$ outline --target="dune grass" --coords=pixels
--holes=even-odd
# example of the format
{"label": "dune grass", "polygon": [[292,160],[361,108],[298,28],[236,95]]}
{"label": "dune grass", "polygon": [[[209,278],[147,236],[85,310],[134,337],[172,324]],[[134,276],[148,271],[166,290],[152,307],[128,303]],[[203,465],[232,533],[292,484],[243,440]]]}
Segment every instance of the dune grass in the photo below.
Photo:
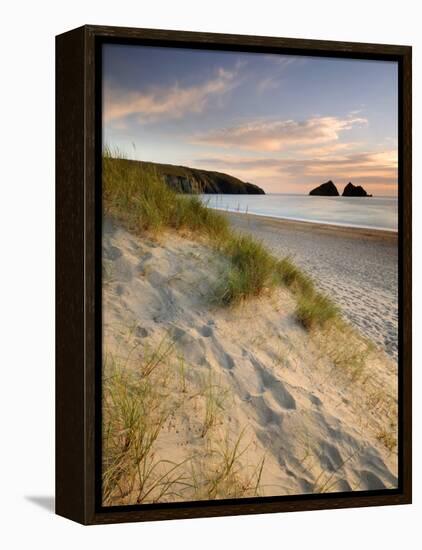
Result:
{"label": "dune grass", "polygon": [[209,371],[207,377],[203,379],[201,386],[201,394],[205,400],[205,407],[203,423],[201,434],[201,437],[205,437],[209,431],[221,421],[220,416],[224,411],[226,407],[226,403],[228,399],[228,389],[223,388],[221,384],[215,382],[211,371]]}
{"label": "dune grass", "polygon": [[289,258],[285,258],[278,262],[278,274],[282,281],[292,292],[295,295],[297,302],[295,313],[297,320],[307,329],[319,328],[324,326],[330,321],[338,319],[340,314],[340,310],[330,298],[317,291],[312,280],[292,263]]}
{"label": "dune grass", "polygon": [[338,309],[329,298],[317,292],[310,292],[308,293],[304,293],[299,296],[295,313],[298,320],[306,329],[311,329],[318,325],[324,325],[329,321],[335,318],[338,314]]}
{"label": "dune grass", "polygon": [[278,273],[283,283],[293,292],[300,295],[303,294],[311,294],[315,292],[312,280],[293,264],[287,256],[278,262]]}
{"label": "dune grass", "polygon": [[223,304],[229,305],[238,303],[250,297],[261,295],[265,289],[270,289],[281,283],[278,271],[278,260],[270,254],[262,244],[248,236],[231,233],[227,238],[225,242],[220,245],[221,252],[230,260],[230,266],[217,291],[217,299]]}
{"label": "dune grass", "polygon": [[249,236],[238,234],[232,230],[227,219],[224,215],[209,208],[197,196],[178,193],[165,184],[160,175],[151,167],[129,162],[117,153],[106,149],[103,156],[103,195],[104,211],[121,221],[128,229],[137,232],[147,231],[155,235],[166,229],[185,230],[198,237],[205,237],[214,248],[229,260],[228,267],[215,293],[216,302],[222,305],[235,305],[252,297],[257,297],[279,286],[287,286],[295,295],[298,303],[296,313],[298,321],[307,329],[321,326],[338,315],[338,310],[329,298],[316,291],[313,282],[287,258],[280,260],[273,256],[263,244]]}
{"label": "dune grass", "polygon": [[145,356],[137,369],[128,368],[127,362],[108,354],[104,364],[103,387],[103,504],[156,502],[175,496],[175,490],[183,486],[184,476],[182,469],[183,462],[178,463],[156,458],[157,440],[170,416],[175,413],[180,404],[168,388],[169,378],[169,369],[163,358],[156,363],[158,370],[149,368],[151,357],[162,357],[159,347],[150,356]]}
{"label": "dune grass", "polygon": [[115,158],[119,154],[106,150],[103,156],[103,201],[104,211],[116,217],[127,225],[132,230],[156,233],[166,228],[186,229],[199,234],[208,236],[215,240],[225,239],[229,232],[229,225],[224,216],[206,207],[197,196],[179,194],[165,184],[160,176],[154,169],[131,163],[123,158]]}
{"label": "dune grass", "polygon": [[191,462],[191,476],[194,498],[198,500],[212,500],[222,498],[234,498],[260,496],[261,490],[261,481],[265,463],[265,454],[254,467],[246,467],[242,460],[248,449],[248,445],[242,445],[245,433],[244,429],[233,442],[227,435],[219,442],[209,440],[202,456],[197,456],[195,460]]}
{"label": "dune grass", "polygon": [[[168,347],[166,337],[154,349],[142,350],[140,357],[134,356],[140,351],[137,347],[130,349],[126,357],[106,353],[103,369],[103,453],[102,492],[104,505],[149,503],[212,498],[226,498],[258,495],[264,462],[264,457],[256,465],[246,466],[243,460],[249,446],[244,440],[245,432],[229,435],[224,420],[228,404],[228,389],[215,381],[210,373],[200,384],[188,384],[184,375],[181,385],[180,374],[181,355],[176,353],[174,346]],[[204,411],[203,418],[199,417],[200,433],[198,441],[202,443],[194,450],[188,450],[177,462],[163,456],[160,438],[166,437],[169,430],[177,434],[181,427],[175,428],[174,419],[182,408],[191,407],[194,402]]]}

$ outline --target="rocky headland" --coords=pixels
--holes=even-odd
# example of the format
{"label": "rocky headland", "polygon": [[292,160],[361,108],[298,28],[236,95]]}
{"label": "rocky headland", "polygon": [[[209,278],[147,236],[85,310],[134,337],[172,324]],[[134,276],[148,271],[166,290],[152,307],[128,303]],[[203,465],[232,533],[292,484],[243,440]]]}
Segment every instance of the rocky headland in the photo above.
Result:
{"label": "rocky headland", "polygon": [[[265,194],[264,190],[256,185],[239,179],[228,174],[182,166],[131,160],[122,160],[126,163],[135,163],[145,169],[158,173],[170,187],[178,192],[189,194],[195,193],[214,194]],[[121,158],[118,162],[122,162]]]}

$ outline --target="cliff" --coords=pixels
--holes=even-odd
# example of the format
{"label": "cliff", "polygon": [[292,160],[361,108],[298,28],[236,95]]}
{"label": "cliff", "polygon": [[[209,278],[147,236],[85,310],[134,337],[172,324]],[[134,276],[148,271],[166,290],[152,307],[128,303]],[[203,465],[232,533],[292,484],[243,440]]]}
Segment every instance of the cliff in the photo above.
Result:
{"label": "cliff", "polygon": [[219,193],[224,194],[265,194],[264,190],[256,185],[241,180],[228,174],[212,171],[197,169],[181,166],[140,161],[128,160],[124,162],[133,163],[137,163],[148,169],[157,171],[168,185],[180,193],[196,193],[215,194]]}

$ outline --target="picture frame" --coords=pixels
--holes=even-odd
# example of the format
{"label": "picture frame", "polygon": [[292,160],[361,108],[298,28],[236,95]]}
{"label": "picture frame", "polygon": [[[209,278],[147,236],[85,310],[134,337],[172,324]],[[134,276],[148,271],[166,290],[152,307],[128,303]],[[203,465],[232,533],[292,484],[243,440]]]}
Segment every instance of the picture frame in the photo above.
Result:
{"label": "picture frame", "polygon": [[[412,485],[412,371],[411,241],[412,221],[411,181],[412,177],[412,72],[411,47],[405,46],[173,31],[87,25],[56,36],[56,513],[84,525],[174,519],[405,504],[411,503]],[[398,63],[398,228],[399,318],[398,341],[398,487],[394,489],[259,497],[103,507],[101,503],[101,349],[101,217],[101,161],[102,143],[101,120],[101,49],[104,44],[142,45],[203,50],[285,54],[350,59],[394,61]]]}

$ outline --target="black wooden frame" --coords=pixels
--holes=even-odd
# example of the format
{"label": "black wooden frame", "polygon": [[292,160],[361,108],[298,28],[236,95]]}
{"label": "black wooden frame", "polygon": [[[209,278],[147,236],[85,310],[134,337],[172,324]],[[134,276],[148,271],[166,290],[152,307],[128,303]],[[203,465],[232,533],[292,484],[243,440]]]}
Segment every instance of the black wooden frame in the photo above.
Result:
{"label": "black wooden frame", "polygon": [[[412,147],[411,118],[412,108],[411,67],[411,46],[400,46],[172,31],[92,26],[84,26],[56,37],[56,473],[56,513],[84,524],[93,524],[307,510],[400,504],[411,503],[412,448],[411,443],[411,207]],[[397,61],[399,65],[399,441],[399,488],[392,490],[293,496],[102,508],[100,502],[99,436],[101,365],[101,273],[100,237],[101,233],[101,161],[100,103],[101,45],[112,42],[209,49],[283,53]]]}

